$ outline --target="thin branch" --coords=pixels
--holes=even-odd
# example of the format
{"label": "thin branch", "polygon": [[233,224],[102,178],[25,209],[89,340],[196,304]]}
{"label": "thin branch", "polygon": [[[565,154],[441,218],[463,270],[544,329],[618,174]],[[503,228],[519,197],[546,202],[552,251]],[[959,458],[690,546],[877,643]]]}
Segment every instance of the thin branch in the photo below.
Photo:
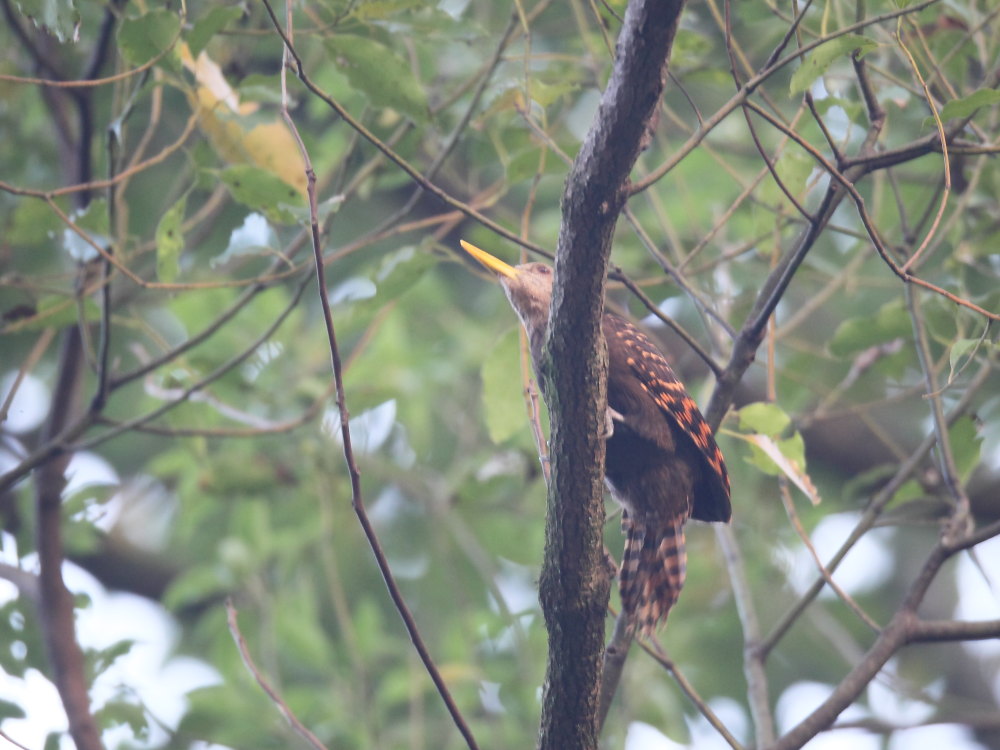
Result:
{"label": "thin branch", "polygon": [[[402,619],[412,643],[454,722],[470,750],[478,750],[477,744],[421,636],[415,621],[396,583],[389,564],[366,511],[360,480],[360,472],[354,456],[343,377],[343,368],[334,326],[325,276],[316,195],[316,177],[309,154],[288,111],[285,84],[285,72],[290,65],[289,56],[295,57],[301,73],[301,62],[292,48],[290,40],[282,30],[268,1],[263,0],[266,10],[283,41],[282,74],[282,116],[295,138],[305,166],[310,215],[310,228],[318,295],[323,315],[336,390],[344,456],[351,482],[352,506],[375,558],[394,605]],[[290,4],[287,24],[291,30]]]}
{"label": "thin branch", "polygon": [[[873,526],[883,510],[903,484],[912,476],[936,442],[936,434],[927,436],[902,464],[893,476],[871,500],[852,532],[824,567],[832,574],[860,538]],[[766,653],[772,650],[809,604],[814,600],[825,584],[825,580],[821,575],[810,586],[795,605],[779,620],[770,633],[760,644],[761,650]],[[993,374],[993,366],[986,362],[971,381],[959,401],[946,417],[949,426],[967,411],[976,395]],[[949,552],[953,553],[1000,533],[1000,521],[988,536],[976,536],[979,532],[967,536],[962,540],[946,540]]]}
{"label": "thin branch", "polygon": [[1000,638],[1000,620],[966,621],[949,620],[945,621],[926,621],[922,620],[915,624],[912,629],[907,643],[932,642],[946,642],[993,639]]}
{"label": "thin branch", "polygon": [[723,369],[714,359],[689,332],[669,316],[664,313],[641,289],[638,285],[615,266],[613,271],[609,273],[609,278],[619,281],[638,299],[642,302],[651,313],[672,330],[690,347],[709,368],[717,378]]}
{"label": "thin branch", "polygon": [[[36,542],[39,565],[39,614],[43,638],[52,669],[51,676],[57,688],[68,718],[70,734],[79,750],[101,750],[102,746],[99,730],[91,712],[84,657],[75,633],[75,607],[73,598],[62,577],[63,554],[62,523],[62,492],[66,484],[65,471],[71,455],[65,454],[60,456],[50,456],[39,467],[35,477]],[[84,359],[79,329],[75,325],[64,329],[58,369],[58,380],[53,391],[50,412],[43,436],[43,443],[49,443],[62,433],[67,422],[78,409]]]}
{"label": "thin branch", "polygon": [[944,189],[936,216],[930,229],[918,248],[914,251],[901,267],[901,271],[905,273],[916,263],[933,237],[946,207],[951,190],[951,168],[946,133],[933,97],[927,84],[920,72],[918,64],[904,42],[900,33],[902,18],[897,23],[896,39],[899,45],[904,52],[923,90],[927,104],[932,114],[939,138],[943,159]]}
{"label": "thin branch", "polygon": [[947,559],[954,553],[949,550],[943,537],[930,552],[896,613],[861,660],[842,680],[827,699],[808,716],[771,746],[770,750],[795,750],[824,729],[832,725],[838,716],[856,699],[894,654],[905,645],[923,640],[954,640],[948,636],[964,628],[971,638],[992,638],[1000,634],[1000,621],[949,624],[920,621],[916,612],[928,589]]}
{"label": "thin branch", "polygon": [[[744,101],[741,109],[751,138],[758,153],[779,189],[802,216],[806,221],[812,221],[812,217],[786,185],[784,181],[778,173],[774,162],[767,154],[754,126],[748,107]],[[736,69],[735,54],[733,43],[731,17],[731,0],[725,0],[724,28],[725,44],[730,60],[730,72],[738,91],[741,86],[739,75]],[[804,13],[804,9],[798,15],[795,23],[791,25],[779,50],[787,44]],[[771,57],[776,57],[780,52],[776,50]],[[807,1],[806,8],[811,3]]]}
{"label": "thin branch", "polygon": [[5,74],[0,74],[0,81],[18,84],[37,86],[59,89],[89,89],[119,82],[145,72],[153,67],[167,54],[172,51],[169,47],[150,60],[135,68],[103,78],[87,78],[80,80],[64,80],[24,77]]}
{"label": "thin branch", "polygon": [[786,483],[779,492],[788,517],[793,527],[812,558],[817,570],[837,596],[854,612],[856,616],[876,634],[881,631],[881,627],[874,620],[834,579],[831,573],[823,563],[816,548],[801,522],[796,511]]}
{"label": "thin branch", "polygon": [[227,622],[230,633],[239,651],[242,661],[257,683],[275,705],[294,731],[302,737],[312,747],[316,750],[328,750],[325,746],[297,717],[280,695],[271,685],[256,666],[252,657],[245,639],[239,628],[238,619],[238,613],[231,598],[227,598],[225,603],[227,615]]}
{"label": "thin branch", "polygon": [[[9,0],[0,0],[0,4],[8,27],[21,45],[27,52],[38,69],[47,71],[54,79],[61,80],[63,76],[62,72],[55,66],[51,57],[38,48],[20,23],[20,19],[16,16]],[[50,79],[39,79],[39,83],[46,84]]]}
{"label": "thin branch", "polygon": [[934,432],[939,465],[945,485],[954,503],[953,521],[956,530],[971,528],[970,503],[956,466],[940,392],[933,366],[932,356],[917,291],[910,287],[904,288],[907,305],[914,331],[917,355],[924,377],[926,398],[929,402],[934,425]]}
{"label": "thin branch", "polygon": [[54,337],[56,332],[54,328],[45,328],[33,345],[28,355],[22,362],[13,381],[9,384],[9,388],[0,407],[0,424],[7,420],[10,408],[16,396],[19,389],[27,375],[31,372],[38,363]]}
{"label": "thin branch", "polygon": [[981,528],[971,531],[965,535],[956,539],[946,540],[946,542],[950,551],[958,551],[968,549],[995,537],[1000,536],[1000,521],[996,521]]}
{"label": "thin branch", "polygon": [[747,694],[754,724],[756,747],[766,747],[775,738],[775,727],[765,666],[766,652],[759,648],[761,631],[743,561],[741,552],[733,530],[729,525],[714,525],[715,533],[724,557],[738,610],[744,638],[744,674],[747,681]]}
{"label": "thin branch", "polygon": [[677,668],[676,663],[659,648],[652,648],[647,644],[640,641],[640,647],[666,670],[674,679],[682,691],[726,742],[735,750],[742,750],[743,746],[730,732],[704,699],[703,700],[694,687],[682,672]]}
{"label": "thin branch", "polygon": [[749,101],[748,106],[752,107],[755,111],[791,137],[819,161],[832,177],[854,201],[860,218],[878,254],[894,274],[905,282],[926,288],[991,320],[1000,320],[1000,313],[990,311],[941,287],[916,276],[912,272],[905,270],[893,259],[879,233],[873,220],[866,207],[864,199],[855,186],[854,181],[863,174],[857,170],[857,163],[842,172],[831,164],[808,143],[758,106]]}
{"label": "thin branch", "polygon": [[[734,110],[748,100],[749,96],[767,80],[777,72],[806,53],[835,38],[860,31],[870,26],[893,20],[900,16],[915,13],[938,2],[938,0],[925,0],[923,2],[867,19],[842,28],[805,46],[767,66],[760,72],[748,80],[737,93],[704,122],[704,125],[700,128],[658,168],[631,186],[631,194],[644,191],[661,179],[675,167],[708,136],[710,132],[724,120]],[[932,137],[936,141],[936,135]]]}
{"label": "thin branch", "polygon": [[370,131],[331,96],[311,80],[306,72],[304,63],[285,33],[268,0],[262,0],[277,34],[281,37],[295,64],[296,75],[306,88],[327,105],[353,129],[403,171],[424,190],[453,208],[474,219],[500,236],[543,257],[551,257],[550,253],[540,246],[524,239],[514,232],[496,223],[467,204],[455,198],[422,175],[418,170]]}
{"label": "thin branch", "polygon": [[115,426],[95,436],[82,440],[71,447],[75,450],[88,450],[134,428],[151,422],[181,404],[186,402],[190,397],[244,362],[265,342],[269,339],[296,308],[309,282],[309,277],[304,277],[285,308],[249,346],[220,365],[204,377],[182,389],[176,398],[147,413],[115,424]]}
{"label": "thin branch", "polygon": [[603,728],[605,722],[619,684],[626,660],[633,638],[628,618],[623,611],[616,617],[614,629],[604,651],[601,673],[600,700],[598,710],[598,723],[599,729]]}
{"label": "thin branch", "polygon": [[21,750],[31,750],[31,749],[12,738],[12,737],[2,730],[0,730],[0,735],[3,739]]}

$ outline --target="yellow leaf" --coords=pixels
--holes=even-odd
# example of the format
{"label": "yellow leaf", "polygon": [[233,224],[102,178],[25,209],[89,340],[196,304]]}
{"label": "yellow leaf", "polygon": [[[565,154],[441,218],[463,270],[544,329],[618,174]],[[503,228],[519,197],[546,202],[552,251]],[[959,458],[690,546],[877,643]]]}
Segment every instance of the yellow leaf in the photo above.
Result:
{"label": "yellow leaf", "polygon": [[257,112],[259,105],[255,103],[241,103],[239,93],[228,84],[219,66],[203,51],[194,60],[185,44],[181,50],[182,64],[193,74],[198,85],[194,94],[189,94],[192,108],[196,111],[200,128],[222,160],[231,165],[252,164],[270,172],[304,196],[306,192],[306,180],[304,162],[293,135],[285,123],[277,118],[270,122],[257,124],[247,131],[246,117]]}
{"label": "yellow leaf", "polygon": [[189,96],[192,107],[197,113],[199,127],[222,160],[230,164],[240,164],[249,162],[248,155],[243,145],[244,131],[236,120],[220,117],[216,110],[220,105],[218,100],[210,90],[200,86],[194,95]]}
{"label": "yellow leaf", "polygon": [[196,60],[192,60],[188,48],[184,45],[181,56],[184,67],[193,73],[200,89],[206,89],[208,96],[200,97],[209,107],[214,108],[219,103],[224,103],[231,112],[240,115],[249,115],[257,111],[259,105],[255,103],[240,103],[238,92],[233,89],[226,80],[220,68],[203,50]]}
{"label": "yellow leaf", "polygon": [[244,144],[254,164],[271,172],[296,189],[305,197],[307,185],[304,162],[294,137],[283,120],[258,125],[245,135]]}

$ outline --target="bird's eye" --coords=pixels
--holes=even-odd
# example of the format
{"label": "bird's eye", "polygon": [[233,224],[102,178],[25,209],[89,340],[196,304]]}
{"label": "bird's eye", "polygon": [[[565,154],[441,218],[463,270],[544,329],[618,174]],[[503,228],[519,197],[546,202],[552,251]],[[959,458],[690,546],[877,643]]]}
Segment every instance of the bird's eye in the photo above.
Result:
{"label": "bird's eye", "polygon": [[545,275],[549,275],[553,272],[549,267],[544,265],[540,265],[537,270],[540,274]]}

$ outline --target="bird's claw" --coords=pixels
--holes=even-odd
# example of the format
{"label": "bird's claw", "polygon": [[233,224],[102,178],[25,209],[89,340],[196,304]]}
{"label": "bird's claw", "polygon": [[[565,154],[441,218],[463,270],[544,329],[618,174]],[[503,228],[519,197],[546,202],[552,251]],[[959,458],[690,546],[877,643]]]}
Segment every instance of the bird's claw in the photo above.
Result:
{"label": "bird's claw", "polygon": [[614,421],[623,421],[625,417],[609,406],[606,410],[604,432],[601,437],[606,440],[611,438],[614,433]]}

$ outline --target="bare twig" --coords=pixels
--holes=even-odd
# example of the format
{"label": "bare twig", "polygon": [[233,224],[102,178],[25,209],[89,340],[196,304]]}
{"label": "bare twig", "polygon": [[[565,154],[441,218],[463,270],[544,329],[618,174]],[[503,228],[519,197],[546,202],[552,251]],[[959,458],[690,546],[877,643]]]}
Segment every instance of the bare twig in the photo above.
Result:
{"label": "bare twig", "polygon": [[[0,180],[0,189],[14,195],[27,196],[42,199],[52,205],[55,198],[66,195],[89,192],[108,188],[158,164],[177,151],[181,149],[188,137],[194,130],[197,125],[197,113],[193,113],[188,119],[181,133],[173,143],[166,146],[154,156],[140,163],[133,165],[110,178],[102,180],[85,180],[79,183],[46,190],[19,187]],[[73,229],[72,222],[67,222],[68,227]],[[82,239],[88,239],[81,234]]]}
{"label": "bare twig", "polygon": [[954,640],[957,634],[964,631],[964,638],[994,638],[1000,635],[1000,620],[971,623],[943,623],[920,621],[915,612],[941,567],[952,554],[942,539],[931,551],[897,611],[861,660],[841,681],[826,700],[802,721],[769,747],[773,750],[793,750],[800,747],[820,731],[830,726],[839,714],[851,704],[895,653],[907,644],[924,640]]}
{"label": "bare twig", "polygon": [[765,667],[766,652],[759,648],[761,633],[759,622],[753,602],[740,549],[731,526],[715,525],[714,529],[725,559],[744,634],[744,674],[747,681],[747,693],[755,729],[756,747],[767,747],[775,737],[774,718],[771,709],[770,693]]}
{"label": "bare twig", "polygon": [[[72,595],[66,587],[62,576],[63,548],[61,523],[62,491],[65,485],[65,470],[70,458],[69,454],[48,457],[39,467],[35,475],[36,541],[39,564],[39,614],[44,642],[52,668],[52,675],[68,718],[70,734],[79,750],[101,750],[102,745],[98,728],[90,709],[90,702],[83,654],[75,634],[75,608]],[[64,330],[57,383],[53,392],[49,416],[42,442],[51,442],[59,435],[78,408],[84,364],[81,338],[78,327],[72,326]]]}
{"label": "bare twig", "polygon": [[24,745],[12,738],[12,737],[2,730],[0,730],[0,735],[3,739],[21,750],[29,750],[31,749]]}
{"label": "bare twig", "polygon": [[543,257],[550,257],[550,253],[543,248],[522,238],[518,234],[496,223],[466,203],[458,200],[429,180],[360,122],[337,101],[312,81],[305,70],[304,63],[283,30],[269,3],[264,0],[264,6],[268,13],[276,32],[282,39],[295,63],[296,74],[300,81],[317,97],[334,111],[351,127],[389,159],[423,189],[453,208],[474,219],[501,236]]}
{"label": "bare twig", "polygon": [[954,502],[953,521],[957,532],[968,531],[966,527],[973,522],[969,514],[969,500],[957,469],[948,431],[948,422],[945,416],[932,358],[925,325],[917,291],[911,287],[905,287],[907,305],[914,330],[917,355],[923,372],[926,391],[925,395],[930,405],[936,439],[936,451],[945,486]]}
{"label": "bare twig", "polygon": [[297,306],[309,282],[309,277],[304,277],[284,309],[268,326],[265,330],[244,349],[216,368],[204,377],[180,390],[176,397],[153,410],[149,412],[118,423],[114,427],[92,437],[82,440],[72,447],[76,450],[86,450],[139,426],[147,424],[188,400],[190,396],[202,390],[207,386],[247,360],[260,346],[272,336]]}
{"label": "bare twig", "polygon": [[[633,194],[646,190],[666,175],[705,139],[711,131],[721,123],[736,107],[741,106],[756,89],[777,72],[806,53],[835,38],[860,31],[867,27],[895,19],[900,16],[915,13],[939,1],[937,0],[924,0],[923,2],[859,21],[802,47],[780,59],[773,61],[758,73],[746,81],[741,89],[711,116],[705,120],[701,128],[697,131],[658,168],[639,181],[634,183],[630,189]],[[930,139],[937,140],[935,135]]]}
{"label": "bare twig", "polygon": [[227,598],[225,603],[229,631],[239,651],[242,661],[257,683],[277,708],[295,732],[305,739],[308,744],[316,750],[328,750],[325,746],[298,718],[276,690],[262,674],[255,664],[246,641],[239,628],[238,619],[238,612],[231,599]]}
{"label": "bare twig", "polygon": [[816,548],[802,524],[796,511],[786,484],[780,488],[783,506],[793,527],[812,558],[820,574],[835,593],[855,614],[862,621],[876,634],[880,633],[881,628],[841,586],[834,580],[832,575],[823,563]]}
{"label": "bare twig", "polygon": [[[288,111],[285,84],[285,72],[290,63],[290,57],[295,57],[301,73],[301,63],[291,45],[291,40],[281,28],[268,1],[262,0],[283,42],[282,75],[282,116],[295,138],[305,165],[310,215],[310,227],[319,301],[322,309],[336,390],[344,456],[351,482],[352,506],[375,558],[394,605],[402,619],[412,643],[441,698],[470,750],[478,750],[477,744],[421,636],[415,621],[397,585],[386,557],[366,511],[360,481],[360,472],[354,456],[343,378],[343,369],[327,289],[318,216],[315,175],[308,152]],[[290,7],[289,3],[287,25],[291,31]]]}
{"label": "bare twig", "polygon": [[655,648],[644,642],[640,642],[641,648],[671,674],[682,691],[720,735],[734,750],[742,750],[743,746],[726,727],[704,699],[698,693],[688,679],[678,668],[675,662],[660,648]]}
{"label": "bare twig", "polygon": [[[854,529],[838,550],[824,566],[832,574],[855,544],[875,523],[884,508],[900,488],[913,474],[921,464],[936,442],[936,434],[927,436],[902,464],[893,476],[871,500]],[[766,653],[772,650],[809,604],[813,601],[825,584],[825,578],[820,576],[810,586],[795,605],[779,620],[770,633],[760,644],[761,650]],[[975,396],[993,374],[993,366],[986,362],[971,381],[957,404],[947,415],[947,424],[951,424],[967,411]],[[950,540],[947,550],[954,552],[985,540],[1000,533],[1000,521],[985,535],[976,532],[964,538],[964,542],[959,540]]]}
{"label": "bare twig", "polygon": [[918,64],[903,41],[900,31],[902,24],[902,17],[897,22],[896,38],[900,47],[904,52],[924,92],[925,98],[934,120],[938,135],[943,158],[944,188],[938,210],[932,225],[919,247],[915,250],[901,267],[901,271],[905,273],[916,263],[933,237],[946,207],[951,190],[951,168],[946,133],[933,97],[927,84],[920,72]]}
{"label": "bare twig", "polygon": [[21,364],[14,379],[10,384],[9,388],[0,407],[0,424],[6,421],[11,406],[24,379],[38,363],[50,344],[56,332],[54,328],[45,328],[37,339],[28,355]]}

